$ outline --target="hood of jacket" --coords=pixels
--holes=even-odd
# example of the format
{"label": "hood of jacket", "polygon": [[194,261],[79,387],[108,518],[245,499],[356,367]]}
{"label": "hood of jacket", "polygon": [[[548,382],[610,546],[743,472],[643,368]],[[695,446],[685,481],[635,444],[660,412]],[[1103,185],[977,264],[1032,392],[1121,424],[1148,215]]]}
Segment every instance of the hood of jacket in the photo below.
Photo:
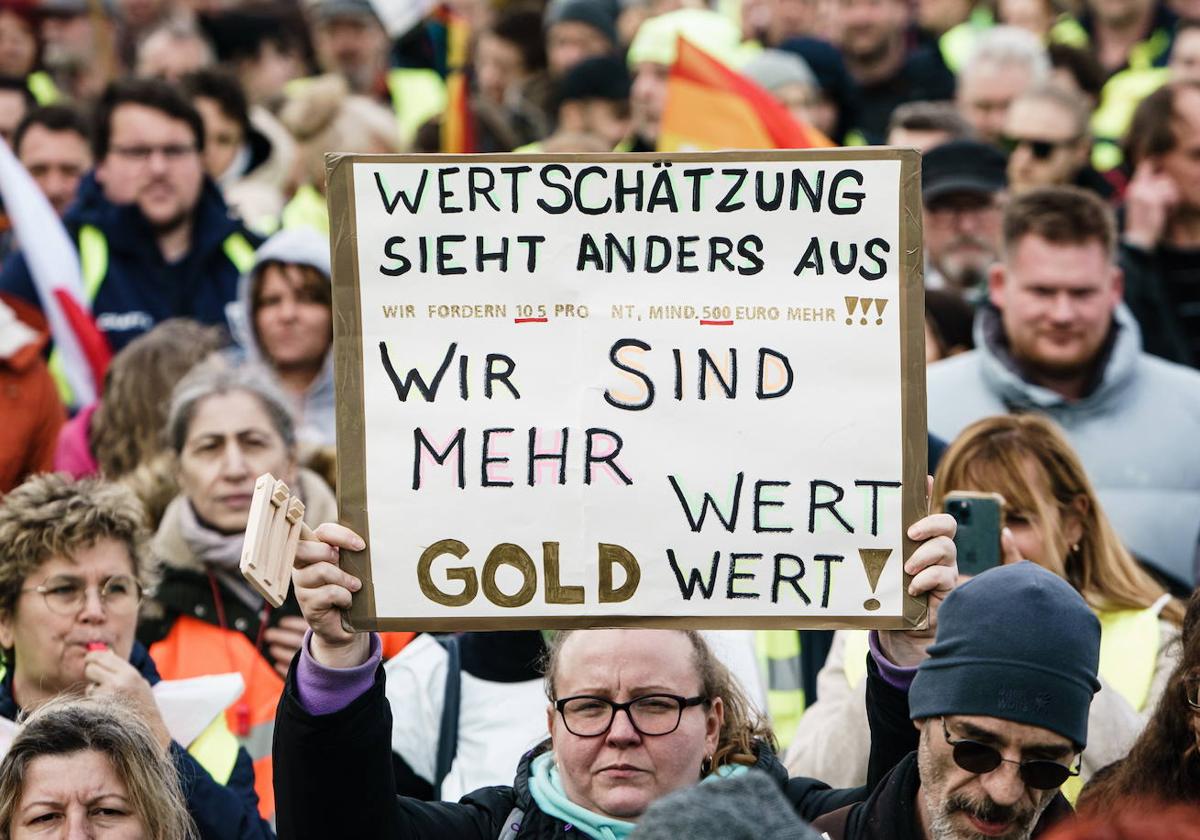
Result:
{"label": "hood of jacket", "polygon": [[[111,249],[125,253],[143,252],[150,247],[156,248],[156,235],[136,204],[117,204],[107,199],[93,169],[82,179],[75,201],[63,219],[69,231],[75,232],[84,225],[92,225],[102,230]],[[232,234],[242,230],[239,221],[232,216],[216,184],[206,175],[193,213],[192,228],[192,241],[189,256],[209,253],[223,248],[225,240]]]}
{"label": "hood of jacket", "polygon": [[1133,383],[1142,351],[1141,333],[1135,318],[1125,305],[1121,304],[1116,309],[1109,337],[1101,351],[1103,358],[1087,394],[1079,400],[1070,401],[1054,391],[1027,381],[1010,351],[1004,332],[999,311],[991,305],[981,306],[974,325],[975,344],[980,355],[983,378],[988,387],[1011,410],[1043,410],[1070,411],[1080,417],[1107,413],[1115,403],[1120,402]]}
{"label": "hood of jacket", "polygon": [[[282,262],[308,266],[318,270],[328,281],[331,276],[330,250],[328,240],[313,230],[306,228],[285,228],[268,239],[256,250],[253,267],[238,280],[238,317],[232,324],[234,337],[248,362],[270,366],[254,326],[255,315],[252,298],[255,282],[263,265],[269,262]],[[333,354],[331,345],[320,373],[310,386],[305,397],[307,402],[327,395],[331,402],[333,397]]]}

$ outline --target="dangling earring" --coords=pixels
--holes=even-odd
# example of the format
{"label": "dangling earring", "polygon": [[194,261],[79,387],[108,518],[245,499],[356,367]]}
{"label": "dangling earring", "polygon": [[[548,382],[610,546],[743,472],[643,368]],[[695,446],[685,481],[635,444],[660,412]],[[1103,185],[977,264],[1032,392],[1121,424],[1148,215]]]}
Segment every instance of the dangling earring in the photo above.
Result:
{"label": "dangling earring", "polygon": [[712,770],[712,755],[706,755],[701,764],[701,777],[704,777],[710,774]]}

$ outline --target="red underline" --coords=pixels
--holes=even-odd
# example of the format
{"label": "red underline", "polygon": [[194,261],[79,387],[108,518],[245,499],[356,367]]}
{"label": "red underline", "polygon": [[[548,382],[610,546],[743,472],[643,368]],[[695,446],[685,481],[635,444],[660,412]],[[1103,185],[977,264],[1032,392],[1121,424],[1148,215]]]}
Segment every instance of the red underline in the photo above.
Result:
{"label": "red underline", "polygon": [[702,325],[709,325],[728,326],[734,324],[734,320],[714,320],[700,319],[699,323]]}
{"label": "red underline", "polygon": [[548,317],[531,317],[529,318],[515,318],[513,322],[517,324],[530,323],[544,323],[548,322]]}

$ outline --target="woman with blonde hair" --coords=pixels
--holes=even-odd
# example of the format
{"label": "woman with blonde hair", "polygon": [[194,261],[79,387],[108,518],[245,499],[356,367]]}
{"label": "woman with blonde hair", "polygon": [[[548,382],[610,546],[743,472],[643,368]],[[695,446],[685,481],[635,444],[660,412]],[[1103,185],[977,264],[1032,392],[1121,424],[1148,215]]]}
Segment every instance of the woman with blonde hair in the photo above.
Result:
{"label": "woman with blonde hair", "polygon": [[[1124,548],[1104,511],[1079,459],[1057,426],[1038,414],[989,417],[968,426],[945,452],[934,480],[932,509],[941,509],[947,494],[956,490],[998,493],[1005,499],[1004,563],[1028,558],[1070,582],[1100,618],[1102,628],[1101,687],[1091,706],[1088,748],[1082,759],[1082,775],[1063,788],[1068,795],[1077,795],[1080,782],[1126,753],[1142,731],[1179,657],[1177,641],[1185,609]],[[815,776],[835,785],[860,784],[866,777],[868,740],[863,702],[866,645],[865,634],[840,630],[818,681],[819,700],[805,712],[786,759],[790,772]]]}
{"label": "woman with blonde hair", "polygon": [[193,840],[197,835],[185,803],[177,771],[156,743],[148,726],[131,710],[110,699],[59,698],[45,704],[27,718],[0,767],[0,840],[15,840],[51,836],[81,836],[127,840]]}

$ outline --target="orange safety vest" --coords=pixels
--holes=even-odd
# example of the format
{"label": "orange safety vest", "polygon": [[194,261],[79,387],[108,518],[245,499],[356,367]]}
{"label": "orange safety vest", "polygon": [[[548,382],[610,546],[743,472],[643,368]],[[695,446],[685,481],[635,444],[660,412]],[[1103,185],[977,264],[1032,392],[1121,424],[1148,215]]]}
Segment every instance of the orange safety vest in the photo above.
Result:
{"label": "orange safety vest", "polygon": [[[255,769],[255,788],[259,798],[259,810],[264,819],[272,819],[275,811],[273,782],[272,745],[275,716],[284,685],[280,676],[242,632],[223,628],[184,614],[176,620],[167,636],[148,649],[163,679],[175,680],[235,671],[241,673],[246,687],[243,696],[226,710],[226,720],[230,730],[238,736],[240,745],[247,750]],[[394,656],[414,638],[416,633],[381,633],[384,659]]]}
{"label": "orange safety vest", "polygon": [[225,629],[185,614],[176,620],[167,636],[150,647],[149,651],[163,679],[174,680],[237,671],[242,675],[246,687],[243,696],[225,711],[227,724],[249,754],[255,769],[255,788],[259,798],[259,810],[264,819],[271,819],[275,813],[271,748],[276,709],[283,690],[283,680],[243,633]]}

